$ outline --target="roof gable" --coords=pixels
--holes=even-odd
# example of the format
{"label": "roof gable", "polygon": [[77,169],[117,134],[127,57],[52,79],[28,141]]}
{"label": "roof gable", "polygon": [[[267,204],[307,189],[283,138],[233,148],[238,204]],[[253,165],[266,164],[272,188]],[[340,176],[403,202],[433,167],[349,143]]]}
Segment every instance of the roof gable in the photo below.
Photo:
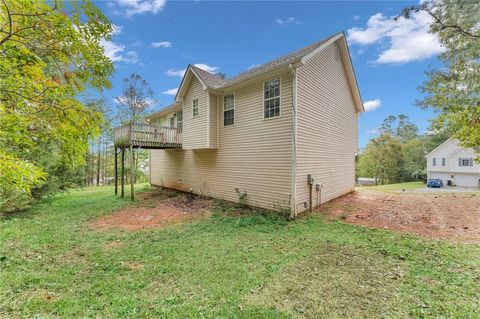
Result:
{"label": "roof gable", "polygon": [[[177,102],[181,101],[181,100],[186,93],[189,84],[192,78],[192,77],[196,77],[200,82],[201,83],[204,90],[208,88],[207,83],[205,83],[204,79],[206,78],[205,76],[202,78],[197,71],[202,69],[195,67],[195,70],[192,65],[188,65],[187,69],[183,77],[175,98]],[[203,72],[208,73],[207,71],[202,70]],[[203,73],[199,73],[202,74],[203,76]]]}
{"label": "roof gable", "polygon": [[227,80],[220,76],[215,74],[213,74],[194,65],[189,66],[194,73],[199,79],[200,81],[208,87],[214,88],[218,88],[226,84]]}
{"label": "roof gable", "polygon": [[442,143],[426,155],[425,157],[429,157],[436,154],[436,153],[440,153],[443,157],[445,157],[449,158],[454,155],[461,150],[464,149],[454,138],[448,138],[447,140]]}
{"label": "roof gable", "polygon": [[444,147],[445,147],[446,144],[451,143],[452,138],[450,138],[446,140],[435,148],[425,155],[425,157],[431,156],[433,154],[439,151]]}

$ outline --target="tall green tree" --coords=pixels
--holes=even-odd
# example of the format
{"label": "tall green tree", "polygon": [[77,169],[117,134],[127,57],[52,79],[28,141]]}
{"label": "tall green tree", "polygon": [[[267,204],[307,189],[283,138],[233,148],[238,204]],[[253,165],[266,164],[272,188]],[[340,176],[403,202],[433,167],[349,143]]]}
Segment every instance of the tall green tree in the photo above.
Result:
{"label": "tall green tree", "polygon": [[[55,154],[60,162],[68,166],[75,166],[84,163],[89,137],[98,133],[103,118],[96,110],[86,107],[79,99],[80,94],[88,90],[100,90],[110,87],[109,77],[113,71],[113,64],[105,55],[99,40],[108,39],[112,31],[112,25],[99,9],[89,1],[48,1],[32,0],[12,1],[0,0],[0,197],[4,198],[13,191],[29,194],[32,186],[42,183],[47,177],[44,166],[35,154],[42,157],[42,147],[48,144],[50,150]],[[10,174],[13,169],[17,169],[16,174]]]}
{"label": "tall green tree", "polygon": [[427,72],[428,80],[420,87],[420,91],[425,94],[425,98],[419,102],[420,107],[431,108],[438,112],[437,125],[445,127],[452,132],[454,137],[458,139],[463,146],[478,148],[480,144],[480,14],[480,1],[444,0],[426,0],[417,5],[406,8],[402,15],[408,18],[416,12],[424,12],[431,16],[430,32],[436,34],[445,50],[439,57],[444,66],[437,70],[431,70]]}
{"label": "tall green tree", "polygon": [[426,150],[425,139],[418,137],[405,142],[402,144],[401,153],[402,151],[403,164],[401,172],[400,181],[410,181],[418,179],[426,175],[425,171],[426,167],[426,161],[425,156],[427,152]]}
{"label": "tall green tree", "polygon": [[136,121],[142,119],[146,111],[151,105],[155,103],[153,90],[146,80],[136,73],[132,73],[123,80],[124,84],[121,95],[115,98],[118,105],[118,117],[121,123],[126,123]]}
{"label": "tall green tree", "polygon": [[[149,107],[156,103],[153,90],[146,80],[134,72],[124,79],[124,86],[122,90],[122,94],[115,99],[118,105],[118,118],[121,123],[126,123],[143,120],[145,114]],[[143,175],[142,170],[140,170],[139,161],[145,162],[148,158],[148,153],[146,150],[136,149],[131,155],[134,159],[134,166],[128,168],[129,171],[133,169],[134,180],[137,181],[137,177]]]}
{"label": "tall green tree", "polygon": [[388,134],[403,141],[408,141],[417,137],[418,135],[418,128],[415,124],[411,123],[408,116],[404,114],[401,114],[397,116],[391,115],[387,116],[382,123],[379,129],[380,133]]}
{"label": "tall green tree", "polygon": [[395,182],[399,180],[403,163],[403,158],[401,150],[402,146],[400,140],[391,136],[390,134],[386,133],[376,138],[370,140],[358,163],[359,175],[376,178],[381,184],[386,184]]}

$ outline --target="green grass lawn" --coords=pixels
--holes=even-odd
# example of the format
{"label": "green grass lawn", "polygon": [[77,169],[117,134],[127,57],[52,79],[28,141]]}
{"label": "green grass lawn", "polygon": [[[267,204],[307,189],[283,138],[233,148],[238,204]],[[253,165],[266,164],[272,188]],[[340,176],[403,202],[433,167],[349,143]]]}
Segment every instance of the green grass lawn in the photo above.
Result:
{"label": "green grass lawn", "polygon": [[413,190],[422,188],[426,187],[424,183],[420,181],[421,182],[410,182],[404,183],[388,184],[384,185],[368,186],[364,186],[356,187],[357,190],[367,190],[386,191],[386,192],[393,191],[402,191],[402,189],[409,190]]}
{"label": "green grass lawn", "polygon": [[91,220],[130,204],[128,200],[115,199],[112,188],[88,188],[60,195],[40,203],[28,211],[0,219],[0,318],[73,318],[292,318],[478,318],[480,311],[480,246],[425,239],[384,231],[352,226],[338,222],[326,222],[319,216],[305,217],[289,222],[278,216],[260,212],[239,216],[224,213],[231,207],[218,201],[212,216],[200,221],[174,225],[165,228],[131,232],[117,229],[99,230],[91,227]]}

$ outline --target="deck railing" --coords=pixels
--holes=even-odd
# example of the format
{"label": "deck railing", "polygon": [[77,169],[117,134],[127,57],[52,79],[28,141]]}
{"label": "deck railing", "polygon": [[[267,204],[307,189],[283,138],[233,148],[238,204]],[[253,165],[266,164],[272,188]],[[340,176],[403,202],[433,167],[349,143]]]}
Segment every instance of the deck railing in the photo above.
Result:
{"label": "deck railing", "polygon": [[115,128],[114,137],[114,142],[116,147],[129,147],[131,144],[133,147],[154,148],[180,148],[182,145],[182,134],[178,132],[178,128],[167,127],[149,123],[142,123],[134,122]]}

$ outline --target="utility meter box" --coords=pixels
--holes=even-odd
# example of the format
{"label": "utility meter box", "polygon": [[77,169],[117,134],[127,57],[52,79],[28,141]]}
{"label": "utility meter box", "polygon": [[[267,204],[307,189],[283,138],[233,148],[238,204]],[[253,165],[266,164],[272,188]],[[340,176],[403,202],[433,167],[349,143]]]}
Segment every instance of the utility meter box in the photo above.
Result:
{"label": "utility meter box", "polygon": [[308,174],[307,177],[307,181],[308,185],[313,185],[315,180],[314,181],[314,177],[310,174]]}

